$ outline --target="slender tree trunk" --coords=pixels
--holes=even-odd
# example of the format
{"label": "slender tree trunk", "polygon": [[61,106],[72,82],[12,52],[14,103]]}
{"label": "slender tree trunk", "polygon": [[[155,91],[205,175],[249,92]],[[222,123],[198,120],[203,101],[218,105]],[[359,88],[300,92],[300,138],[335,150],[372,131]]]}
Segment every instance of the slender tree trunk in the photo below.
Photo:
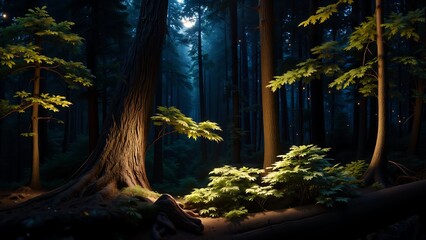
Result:
{"label": "slender tree trunk", "polygon": [[[311,81],[310,85],[311,95],[311,132],[312,136],[311,141],[312,143],[320,146],[324,146],[325,142],[325,133],[324,110],[324,103],[323,80],[321,76],[320,78],[315,80]],[[315,25],[310,27],[311,28],[310,35],[311,48],[312,48],[321,44],[322,36],[322,29],[320,25]],[[318,0],[310,0],[311,13],[314,14],[318,6]]]}
{"label": "slender tree trunk", "polygon": [[414,105],[414,113],[412,126],[409,145],[408,146],[408,152],[409,154],[413,154],[416,152],[418,145],[420,135],[421,121],[421,116],[422,118],[424,99],[420,96],[423,96],[426,88],[426,83],[423,79],[419,79],[417,80],[416,89],[416,94],[418,94],[418,97],[416,97]]}
{"label": "slender tree trunk", "polygon": [[[90,3],[91,12],[90,16],[91,22],[91,28],[88,34],[87,41],[86,51],[87,61],[87,66],[93,74],[96,74],[97,68],[97,50],[96,41],[99,37],[98,28],[98,23],[97,19],[99,14],[98,3],[99,1],[95,0],[91,0]],[[88,125],[89,147],[89,153],[93,150],[95,146],[99,136],[99,125],[98,102],[98,92],[95,85],[87,89],[87,93],[88,109],[87,107],[88,115]]]}
{"label": "slender tree trunk", "polygon": [[382,28],[381,24],[383,23],[382,6],[381,0],[376,0],[376,20],[377,42],[378,73],[378,127],[377,134],[376,143],[373,155],[369,166],[364,176],[364,181],[369,184],[375,181],[381,183],[385,185],[386,181],[385,170],[387,161],[386,154],[387,123],[387,84],[385,76],[385,55],[383,42],[382,35]]}
{"label": "slender tree trunk", "polygon": [[[29,186],[34,189],[41,189],[40,172],[39,146],[39,103],[35,101],[32,105],[32,137],[33,143],[32,166],[31,177]],[[33,97],[40,97],[40,86],[41,68],[39,63],[36,63],[35,71],[34,75],[33,84]]]}
{"label": "slender tree trunk", "polygon": [[304,107],[303,94],[304,90],[303,83],[304,82],[300,81],[298,83],[298,105],[298,116],[297,120],[298,120],[296,135],[298,140],[297,142],[299,145],[304,144]]}
{"label": "slender tree trunk", "polygon": [[233,131],[232,135],[233,141],[232,153],[233,162],[237,163],[241,163],[241,120],[240,103],[238,77],[238,50],[237,41],[238,43],[237,34],[237,0],[231,0],[230,5],[230,23],[231,45],[231,59],[232,83],[233,121]]}
{"label": "slender tree trunk", "polygon": [[[354,131],[354,134],[357,134],[357,140],[356,144],[357,148],[357,159],[363,159],[365,158],[367,142],[367,132],[368,128],[367,119],[368,116],[367,111],[367,100],[368,100],[365,96],[359,95],[359,101],[357,101],[355,106],[358,111],[358,118],[354,119],[358,124],[358,131]],[[370,9],[371,3],[368,1],[360,1],[354,4],[353,28],[357,26],[364,20],[366,16],[371,16],[371,7]],[[362,58],[360,55],[360,59]]]}
{"label": "slender tree trunk", "polygon": [[[64,125],[64,131],[62,143],[62,153],[64,153],[69,150],[68,149],[70,137],[70,120],[71,120],[70,116],[70,112],[71,110],[67,108],[67,109],[64,110],[65,114],[64,118],[64,122],[63,127]],[[66,92],[66,99],[71,100],[70,95],[70,91],[67,87]]]}
{"label": "slender tree trunk", "polygon": [[364,159],[366,150],[365,151],[366,146],[367,136],[367,98],[362,96],[361,95],[359,102],[359,125],[357,141],[357,159]]}
{"label": "slender tree trunk", "polygon": [[241,71],[240,69],[241,75],[241,81],[242,91],[244,95],[243,99],[244,99],[242,106],[242,112],[244,127],[244,144],[251,144],[250,131],[251,131],[250,126],[250,113],[249,109],[250,105],[248,100],[250,96],[249,92],[248,65],[248,50],[247,37],[245,29],[245,25],[241,29],[242,33],[240,39],[241,39],[240,50]]}
{"label": "slender tree trunk", "polygon": [[259,16],[260,36],[261,58],[261,88],[263,116],[264,151],[264,157],[263,168],[265,169],[274,163],[279,152],[279,140],[278,119],[276,97],[270,89],[266,87],[273,78],[273,38],[272,40],[273,32],[273,5],[272,0],[259,0]]}
{"label": "slender tree trunk", "polygon": [[[202,49],[202,13],[201,2],[198,7],[198,34],[197,38],[198,58],[198,70],[199,88],[199,92],[200,116],[200,120],[205,122],[206,118],[206,103],[205,88],[203,60]],[[206,162],[207,160],[207,144],[205,139],[201,139],[201,158],[202,162]]]}

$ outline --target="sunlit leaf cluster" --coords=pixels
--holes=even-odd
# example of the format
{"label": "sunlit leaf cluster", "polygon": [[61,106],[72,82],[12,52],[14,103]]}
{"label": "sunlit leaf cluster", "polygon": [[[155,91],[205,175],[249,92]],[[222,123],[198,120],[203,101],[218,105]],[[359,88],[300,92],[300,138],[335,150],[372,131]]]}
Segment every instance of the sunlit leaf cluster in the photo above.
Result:
{"label": "sunlit leaf cluster", "polygon": [[306,20],[300,23],[299,26],[307,27],[310,24],[322,23],[329,19],[333,14],[337,13],[340,6],[344,4],[351,4],[355,1],[351,0],[339,0],[336,2],[323,7],[319,7],[314,15],[311,16]]}
{"label": "sunlit leaf cluster", "polygon": [[244,167],[238,168],[226,165],[220,168],[216,168],[209,173],[210,182],[206,188],[202,188],[194,189],[192,193],[185,196],[186,203],[191,207],[197,208],[202,216],[208,216],[213,217],[226,216],[229,218],[236,218],[241,217],[247,214],[246,204],[253,198],[248,194],[246,193],[246,189],[256,186],[260,179],[263,169]]}
{"label": "sunlit leaf cluster", "polygon": [[156,115],[151,117],[153,121],[154,125],[167,127],[168,126],[172,127],[174,132],[180,133],[185,135],[189,138],[196,140],[201,137],[211,141],[219,142],[224,140],[216,132],[221,130],[217,123],[209,121],[205,121],[197,123],[191,118],[185,115],[178,109],[174,107],[165,107],[161,106],[157,108],[159,112]]}
{"label": "sunlit leaf cluster", "polygon": [[348,201],[356,186],[351,182],[355,179],[350,175],[345,173],[342,166],[330,164],[331,159],[325,157],[327,153],[330,149],[326,148],[320,148],[311,144],[310,145],[292,146],[287,154],[278,156],[283,159],[274,163],[269,173],[263,178],[263,182],[274,187],[274,191],[284,194],[283,197],[291,198],[295,201],[299,201],[299,204],[305,204],[315,199],[317,202],[331,207],[335,203],[344,200]]}
{"label": "sunlit leaf cluster", "polygon": [[20,98],[21,100],[20,111],[23,111],[25,108],[25,106],[30,106],[36,103],[46,109],[54,112],[58,112],[59,111],[58,107],[69,107],[71,104],[71,102],[67,101],[65,97],[64,96],[49,94],[51,93],[41,93],[40,96],[35,96],[25,91],[20,91],[16,92],[14,97]]}
{"label": "sunlit leaf cluster", "polygon": [[318,60],[314,59],[307,59],[307,60],[296,65],[295,69],[286,72],[280,76],[275,76],[273,80],[267,86],[274,92],[285,84],[292,84],[299,80],[303,79],[307,81],[317,78],[321,74],[320,70],[322,66]]}
{"label": "sunlit leaf cluster", "polygon": [[366,96],[371,95],[376,95],[377,91],[377,77],[374,70],[376,66],[377,60],[376,58],[375,60],[367,62],[367,64],[349,70],[345,72],[341,75],[332,81],[329,85],[330,88],[335,88],[338,90],[344,89],[352,85],[359,83],[361,83],[359,87],[359,92]]}

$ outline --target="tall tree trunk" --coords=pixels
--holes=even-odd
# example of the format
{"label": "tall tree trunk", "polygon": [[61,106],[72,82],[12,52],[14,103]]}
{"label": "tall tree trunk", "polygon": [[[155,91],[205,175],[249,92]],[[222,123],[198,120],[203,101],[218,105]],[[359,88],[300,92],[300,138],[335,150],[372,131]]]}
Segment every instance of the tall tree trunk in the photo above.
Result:
{"label": "tall tree trunk", "polygon": [[251,144],[250,131],[251,133],[250,124],[250,112],[249,107],[250,109],[249,99],[250,95],[248,71],[248,61],[249,63],[248,55],[248,51],[247,36],[245,26],[241,27],[241,32],[242,32],[240,37],[241,41],[240,48],[240,57],[241,65],[240,63],[241,69],[240,68],[241,76],[241,82],[243,97],[244,100],[242,104],[242,109],[244,140],[244,144]]}
{"label": "tall tree trunk", "polygon": [[[359,100],[354,103],[355,109],[358,114],[358,118],[354,118],[358,125],[358,131],[354,131],[354,136],[356,133],[356,138],[357,142],[355,143],[357,148],[357,159],[365,159],[367,140],[367,100],[366,96],[358,95]],[[360,1],[354,4],[353,28],[357,26],[364,20],[366,16],[371,16],[371,3],[367,1]],[[360,60],[363,56],[359,56]],[[357,86],[356,91],[359,91]]]}
{"label": "tall tree trunk", "polygon": [[297,124],[297,129],[296,134],[298,141],[297,139],[297,144],[302,145],[300,144],[304,144],[304,103],[303,99],[304,85],[302,81],[299,81],[298,84],[298,92],[297,97],[298,95],[298,101],[297,99],[298,104],[297,115],[298,115],[297,119],[298,123]]}
{"label": "tall tree trunk", "polygon": [[386,165],[387,161],[386,152],[387,124],[387,84],[385,76],[385,57],[384,46],[382,36],[382,26],[383,21],[382,8],[382,4],[381,0],[376,0],[376,20],[377,42],[378,75],[378,128],[375,149],[369,166],[364,176],[364,181],[369,184],[375,181],[385,185],[386,181]]}
{"label": "tall tree trunk", "polygon": [[272,0],[259,0],[259,16],[260,36],[261,58],[261,91],[262,99],[263,121],[264,147],[264,157],[263,168],[265,169],[271,166],[276,161],[279,150],[279,142],[278,119],[276,100],[276,97],[270,89],[266,87],[273,78],[273,33],[273,5]]}
{"label": "tall tree trunk", "polygon": [[[87,61],[87,66],[94,75],[97,71],[97,49],[96,40],[99,39],[98,27],[98,17],[99,11],[98,7],[99,1],[95,0],[91,0],[90,3],[91,12],[90,17],[91,21],[90,25],[91,25],[86,41],[87,41],[86,51]],[[98,102],[98,92],[95,85],[87,89],[88,113],[88,125],[89,147],[89,153],[93,150],[95,146],[99,136],[99,125]]]}
{"label": "tall tree trunk", "polygon": [[231,0],[229,8],[230,20],[231,47],[231,61],[232,83],[233,120],[232,137],[233,141],[232,152],[232,156],[233,162],[238,163],[242,162],[241,161],[241,120],[240,103],[238,77],[238,48],[237,44],[238,40],[237,35],[237,0]]}
{"label": "tall tree trunk", "polygon": [[[324,110],[324,105],[323,80],[321,76],[320,78],[315,80],[311,81],[310,85],[311,95],[311,134],[312,136],[311,141],[312,143],[320,146],[324,146],[325,142],[325,133]],[[320,25],[311,26],[310,36],[311,48],[312,48],[321,44],[322,36],[322,29]],[[310,3],[311,11],[313,15],[318,7],[318,0],[311,0]]]}
{"label": "tall tree trunk", "polygon": [[[202,10],[201,3],[199,3],[198,10],[198,34],[197,38],[198,60],[198,72],[199,88],[199,92],[200,116],[200,120],[205,122],[206,118],[206,107],[205,100],[206,100],[204,83],[204,76],[202,48]],[[201,158],[202,162],[206,162],[207,160],[207,144],[205,139],[201,139]]]}
{"label": "tall tree trunk", "polygon": [[367,134],[367,98],[363,96],[360,96],[358,108],[359,108],[359,118],[358,120],[359,124],[358,128],[357,145],[357,159],[364,159],[366,150]]}
{"label": "tall tree trunk", "polygon": [[420,134],[421,120],[424,101],[422,96],[424,95],[426,87],[426,83],[424,79],[419,79],[417,80],[416,89],[416,97],[414,105],[414,113],[412,126],[409,145],[408,146],[408,152],[409,154],[413,154],[416,152],[418,145]]}
{"label": "tall tree trunk", "polygon": [[[29,186],[34,189],[41,189],[40,172],[39,146],[39,108],[40,104],[37,102],[32,102],[32,138],[33,142],[32,155],[32,166],[31,177]],[[39,63],[36,63],[35,71],[34,75],[33,84],[33,97],[40,97],[40,86],[41,68]]]}
{"label": "tall tree trunk", "polygon": [[[64,110],[65,114],[64,119],[64,125],[63,123],[64,131],[62,143],[62,153],[64,153],[68,151],[68,148],[70,140],[70,128],[71,124],[70,123],[71,119],[70,114],[70,108],[69,110],[68,108]],[[66,95],[66,99],[71,100],[70,93],[70,91],[67,87],[65,97]]]}

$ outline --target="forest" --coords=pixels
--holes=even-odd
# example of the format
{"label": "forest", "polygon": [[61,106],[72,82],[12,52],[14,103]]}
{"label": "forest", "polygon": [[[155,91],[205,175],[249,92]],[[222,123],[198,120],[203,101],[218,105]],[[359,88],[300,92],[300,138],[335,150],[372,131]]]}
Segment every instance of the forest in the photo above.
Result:
{"label": "forest", "polygon": [[426,1],[406,0],[298,0],[61,0],[0,0],[0,239],[255,239],[260,237],[270,239],[426,239],[426,113],[423,108],[426,98]]}

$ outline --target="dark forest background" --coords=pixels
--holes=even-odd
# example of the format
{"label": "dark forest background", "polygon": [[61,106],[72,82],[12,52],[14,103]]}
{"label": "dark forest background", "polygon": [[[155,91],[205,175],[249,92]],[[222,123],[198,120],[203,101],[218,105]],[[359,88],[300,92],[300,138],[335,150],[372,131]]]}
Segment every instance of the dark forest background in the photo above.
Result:
{"label": "dark forest background", "polygon": [[[170,134],[154,142],[159,130],[152,125],[150,137],[152,145],[148,150],[147,171],[154,190],[182,194],[205,184],[209,170],[224,164],[262,166],[264,143],[261,93],[259,20],[256,0],[227,1],[191,0],[181,1],[169,0],[168,30],[162,56],[161,77],[158,81],[153,114],[157,106],[174,106],[197,121],[212,120],[222,127],[224,142],[212,143],[201,139],[196,141],[177,134]],[[85,1],[79,0],[50,1],[2,0],[0,4],[0,22],[3,27],[9,26],[15,17],[23,16],[29,8],[47,6],[47,11],[58,21],[74,21],[73,31],[85,39],[83,47],[78,52],[50,45],[48,50],[64,57],[72,56],[76,60],[84,62],[96,77],[92,88],[69,89],[52,77],[46,77],[42,85],[44,92],[59,91],[74,104],[55,113],[42,110],[41,115],[50,119],[40,122],[40,139],[41,180],[45,189],[62,185],[82,164],[94,146],[111,102],[136,26],[140,1],[122,0]],[[291,145],[314,143],[322,147],[331,147],[330,157],[344,163],[359,159],[370,160],[375,146],[377,127],[377,99],[374,94],[365,97],[359,90],[361,84],[357,83],[341,90],[328,87],[333,78],[322,76],[320,81],[298,81],[293,84],[283,85],[274,95],[277,110],[280,154],[286,153]],[[307,0],[276,1],[273,10],[273,61],[274,76],[279,76],[312,56],[310,49],[328,41],[343,41],[363,21],[374,12],[374,3],[367,1],[357,1],[350,7],[343,8],[314,32],[312,27],[298,27],[300,23],[313,14],[318,6]],[[408,66],[388,63],[385,74],[390,84],[388,104],[388,166],[391,176],[404,176],[425,167],[425,127],[413,127],[414,114],[420,114],[422,126],[426,116],[422,108],[414,108],[417,99],[424,103],[425,78],[413,75]],[[31,165],[31,138],[20,136],[31,128],[30,113],[15,113],[0,119],[0,186],[12,188],[24,185],[28,182]],[[394,56],[411,54],[424,59],[425,29],[423,24],[416,29],[420,36],[419,42],[399,38],[386,42],[386,51]],[[0,76],[0,99],[12,99],[16,91],[26,88],[31,77],[26,73],[9,75],[2,72]],[[391,12],[404,13],[425,7],[425,1],[396,0],[384,2],[384,13],[387,17]],[[348,59],[357,58],[350,51],[341,57]],[[419,133],[418,141],[412,141],[413,131]],[[322,1],[323,6],[333,1]]]}

